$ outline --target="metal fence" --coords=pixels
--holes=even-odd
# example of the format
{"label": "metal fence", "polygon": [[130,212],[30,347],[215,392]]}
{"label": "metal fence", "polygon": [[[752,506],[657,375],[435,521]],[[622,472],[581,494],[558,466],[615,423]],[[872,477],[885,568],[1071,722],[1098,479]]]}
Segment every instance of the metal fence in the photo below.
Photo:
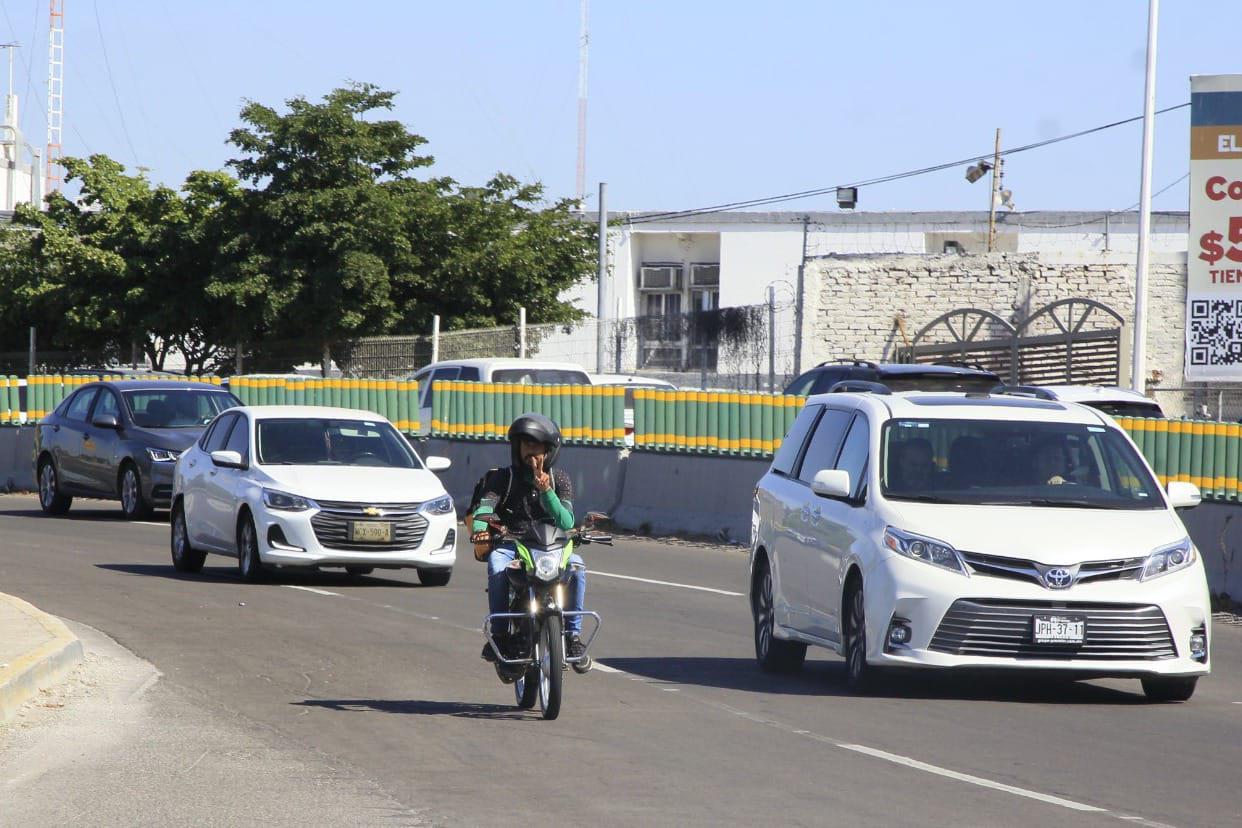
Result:
{"label": "metal fence", "polygon": [[357,339],[334,350],[338,364],[347,376],[405,377],[433,360],[516,357],[575,363],[595,372],[602,339],[605,373],[637,374],[665,380],[681,387],[712,388],[728,390],[778,390],[792,377],[796,336],[794,305],[786,302],[609,320],[590,318],[570,323],[553,323],[441,332],[438,336],[388,336]]}
{"label": "metal fence", "polygon": [[1157,387],[1150,389],[1148,393],[1161,407],[1168,417],[1178,418],[1209,419],[1226,422],[1242,422],[1242,386],[1204,385],[1203,386]]}

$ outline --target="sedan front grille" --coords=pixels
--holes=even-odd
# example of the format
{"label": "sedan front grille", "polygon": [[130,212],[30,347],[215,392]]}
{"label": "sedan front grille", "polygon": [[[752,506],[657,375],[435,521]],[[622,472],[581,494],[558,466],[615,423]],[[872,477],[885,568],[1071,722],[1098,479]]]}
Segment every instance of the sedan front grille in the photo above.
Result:
{"label": "sedan front grille", "polygon": [[[1159,607],[1152,605],[982,599],[957,599],[944,616],[930,644],[930,650],[957,655],[1059,660],[1156,660],[1176,658],[1176,651],[1166,619]],[[1086,618],[1085,640],[1083,644],[1033,644],[1033,618],[1035,614],[1076,615]]]}
{"label": "sedan front grille", "polygon": [[[421,545],[428,527],[428,519],[417,511],[422,503],[360,503],[317,501],[321,511],[310,520],[318,542],[326,548],[350,551],[393,551],[414,549]],[[392,542],[350,542],[349,537],[349,525],[350,521],[385,521],[393,524]],[[378,510],[380,514],[368,514],[367,510]]]}

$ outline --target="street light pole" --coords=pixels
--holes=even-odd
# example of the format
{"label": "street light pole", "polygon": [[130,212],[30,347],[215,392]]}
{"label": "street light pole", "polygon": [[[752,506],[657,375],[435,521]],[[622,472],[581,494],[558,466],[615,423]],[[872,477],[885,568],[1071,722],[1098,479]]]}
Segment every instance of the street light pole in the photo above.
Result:
{"label": "street light pole", "polygon": [[1140,393],[1146,392],[1146,283],[1149,254],[1148,246],[1151,218],[1151,166],[1154,137],[1155,81],[1159,0],[1149,0],[1148,25],[1141,172],[1140,205],[1135,283],[1135,309],[1132,345],[1131,388]]}
{"label": "street light pole", "polygon": [[993,252],[995,239],[995,220],[996,206],[1000,189],[1001,169],[1000,143],[1001,139],[1001,129],[997,127],[996,132],[993,164],[991,174],[992,182],[990,204],[987,252]]}

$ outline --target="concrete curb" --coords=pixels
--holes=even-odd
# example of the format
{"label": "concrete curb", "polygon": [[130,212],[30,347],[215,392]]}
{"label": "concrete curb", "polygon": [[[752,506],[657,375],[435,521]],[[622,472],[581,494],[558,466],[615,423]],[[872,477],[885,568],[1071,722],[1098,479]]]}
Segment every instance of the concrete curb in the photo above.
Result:
{"label": "concrete curb", "polygon": [[23,704],[38,694],[39,690],[59,683],[84,659],[83,644],[60,620],[40,610],[27,602],[13,596],[0,593],[0,602],[6,603],[35,620],[47,631],[51,640],[27,652],[0,668],[0,723],[9,720]]}

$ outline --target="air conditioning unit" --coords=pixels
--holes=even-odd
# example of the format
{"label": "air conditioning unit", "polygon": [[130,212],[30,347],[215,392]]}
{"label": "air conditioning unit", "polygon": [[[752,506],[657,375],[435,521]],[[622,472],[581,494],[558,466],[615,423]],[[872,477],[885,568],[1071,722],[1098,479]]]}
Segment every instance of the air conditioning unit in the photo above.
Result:
{"label": "air conditioning unit", "polygon": [[718,287],[720,283],[720,263],[697,263],[690,265],[690,287]]}
{"label": "air conditioning unit", "polygon": [[680,265],[643,265],[640,270],[640,289],[649,290],[677,290],[681,289],[682,269]]}

